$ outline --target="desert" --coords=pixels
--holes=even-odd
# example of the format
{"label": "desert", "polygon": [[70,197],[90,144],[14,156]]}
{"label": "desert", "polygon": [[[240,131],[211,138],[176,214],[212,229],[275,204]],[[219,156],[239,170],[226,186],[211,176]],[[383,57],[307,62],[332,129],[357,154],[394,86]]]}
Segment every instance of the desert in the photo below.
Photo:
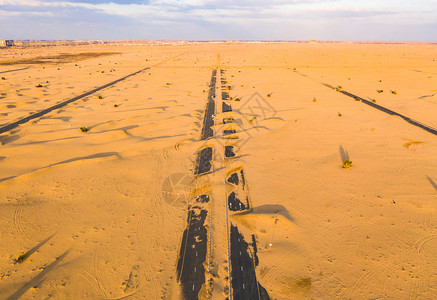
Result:
{"label": "desert", "polygon": [[400,299],[435,299],[437,288],[437,43],[305,42],[232,42],[65,45],[53,47],[11,47],[0,51],[0,299]]}

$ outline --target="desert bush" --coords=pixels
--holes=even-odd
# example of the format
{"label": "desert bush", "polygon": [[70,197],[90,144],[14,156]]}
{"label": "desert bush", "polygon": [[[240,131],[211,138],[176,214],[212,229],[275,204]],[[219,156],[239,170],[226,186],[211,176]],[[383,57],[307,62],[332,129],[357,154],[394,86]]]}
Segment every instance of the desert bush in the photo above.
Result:
{"label": "desert bush", "polygon": [[377,90],[378,93],[382,93],[384,91],[382,90]]}
{"label": "desert bush", "polygon": [[343,168],[344,168],[346,169],[351,167],[352,165],[352,161],[347,159],[348,160],[343,161]]}
{"label": "desert bush", "polygon": [[16,261],[21,263],[22,262],[23,262],[29,257],[24,253],[22,254],[21,254],[17,257]]}
{"label": "desert bush", "polygon": [[39,84],[35,87],[39,88],[44,87],[40,84]]}
{"label": "desert bush", "polygon": [[86,132],[90,130],[86,127],[81,127],[80,130],[82,132]]}
{"label": "desert bush", "polygon": [[98,98],[99,99],[103,99],[103,96],[99,95]]}
{"label": "desert bush", "polygon": [[312,285],[312,281],[311,278],[307,277],[308,278],[302,278],[298,280],[295,284],[296,284],[296,286],[303,288],[310,287]]}

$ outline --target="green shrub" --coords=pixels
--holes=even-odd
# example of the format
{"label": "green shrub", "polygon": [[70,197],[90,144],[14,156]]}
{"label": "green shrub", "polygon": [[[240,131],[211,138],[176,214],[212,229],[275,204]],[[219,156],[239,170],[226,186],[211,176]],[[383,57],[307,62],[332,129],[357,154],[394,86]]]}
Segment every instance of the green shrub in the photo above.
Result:
{"label": "green shrub", "polygon": [[103,96],[99,95],[98,98],[99,99],[103,99]]}
{"label": "green shrub", "polygon": [[342,117],[342,115],[339,111],[338,113],[338,117]]}
{"label": "green shrub", "polygon": [[118,107],[119,105],[118,104],[114,104],[114,107]]}
{"label": "green shrub", "polygon": [[398,93],[394,90],[392,90],[391,93],[395,95]]}
{"label": "green shrub", "polygon": [[6,80],[6,78],[4,77],[0,78],[3,80]]}
{"label": "green shrub", "polygon": [[352,165],[352,161],[350,160],[346,160],[344,161],[343,162],[343,168],[344,168],[346,169],[351,167]]}
{"label": "green shrub", "polygon": [[86,127],[81,127],[80,130],[82,132],[87,132],[90,130]]}
{"label": "green shrub", "polygon": [[271,97],[271,93],[270,93],[266,95],[268,96],[266,97]]}
{"label": "green shrub", "polygon": [[40,84],[39,84],[35,87],[39,88],[44,87]]}
{"label": "green shrub", "polygon": [[28,257],[25,253],[21,254],[17,257],[16,261],[17,259],[17,262],[21,262],[20,263],[25,261]]}
{"label": "green shrub", "polygon": [[315,96],[312,101],[312,102],[316,102],[317,100]]}
{"label": "green shrub", "polygon": [[378,93],[382,93],[384,91],[382,90],[377,90]]}

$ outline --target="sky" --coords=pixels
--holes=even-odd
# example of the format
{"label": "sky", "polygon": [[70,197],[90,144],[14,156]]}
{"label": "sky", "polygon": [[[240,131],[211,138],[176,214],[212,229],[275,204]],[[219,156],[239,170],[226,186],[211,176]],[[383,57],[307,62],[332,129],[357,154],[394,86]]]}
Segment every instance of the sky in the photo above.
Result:
{"label": "sky", "polygon": [[0,39],[4,39],[125,40],[129,39],[156,40],[331,40],[354,41],[437,41],[437,0],[238,0],[68,0],[60,1],[38,0],[0,0]]}

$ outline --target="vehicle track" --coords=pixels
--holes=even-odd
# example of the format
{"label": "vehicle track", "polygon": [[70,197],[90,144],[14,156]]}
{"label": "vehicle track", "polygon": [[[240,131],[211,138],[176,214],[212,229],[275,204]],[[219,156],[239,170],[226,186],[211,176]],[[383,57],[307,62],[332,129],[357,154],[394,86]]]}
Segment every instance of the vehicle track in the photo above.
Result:
{"label": "vehicle track", "polygon": [[305,74],[301,73],[297,71],[292,71],[306,78],[316,82],[325,86],[331,89],[336,90],[341,93],[356,100],[358,100],[367,105],[386,113],[390,115],[397,116],[401,118],[405,121],[432,134],[437,136],[437,129],[422,123],[404,115],[394,111],[370,101],[351,93],[343,90],[339,90],[333,86],[329,84],[320,82],[317,80]]}
{"label": "vehicle track", "polygon": [[0,74],[12,72],[24,70],[28,69],[28,67],[24,67],[26,68],[13,69],[11,70],[1,71]]}
{"label": "vehicle track", "polygon": [[183,53],[168,59],[149,67],[143,68],[137,71],[118,79],[96,88],[77,96],[35,113],[27,117],[21,119],[17,121],[4,126],[0,128],[0,134],[7,132],[13,129],[18,127],[19,125],[24,124],[32,120],[40,117],[52,111],[63,107],[71,103],[93,94],[99,91],[114,85],[129,78],[147,70],[153,67],[155,67],[166,62],[174,59],[187,53],[188,52]]}

